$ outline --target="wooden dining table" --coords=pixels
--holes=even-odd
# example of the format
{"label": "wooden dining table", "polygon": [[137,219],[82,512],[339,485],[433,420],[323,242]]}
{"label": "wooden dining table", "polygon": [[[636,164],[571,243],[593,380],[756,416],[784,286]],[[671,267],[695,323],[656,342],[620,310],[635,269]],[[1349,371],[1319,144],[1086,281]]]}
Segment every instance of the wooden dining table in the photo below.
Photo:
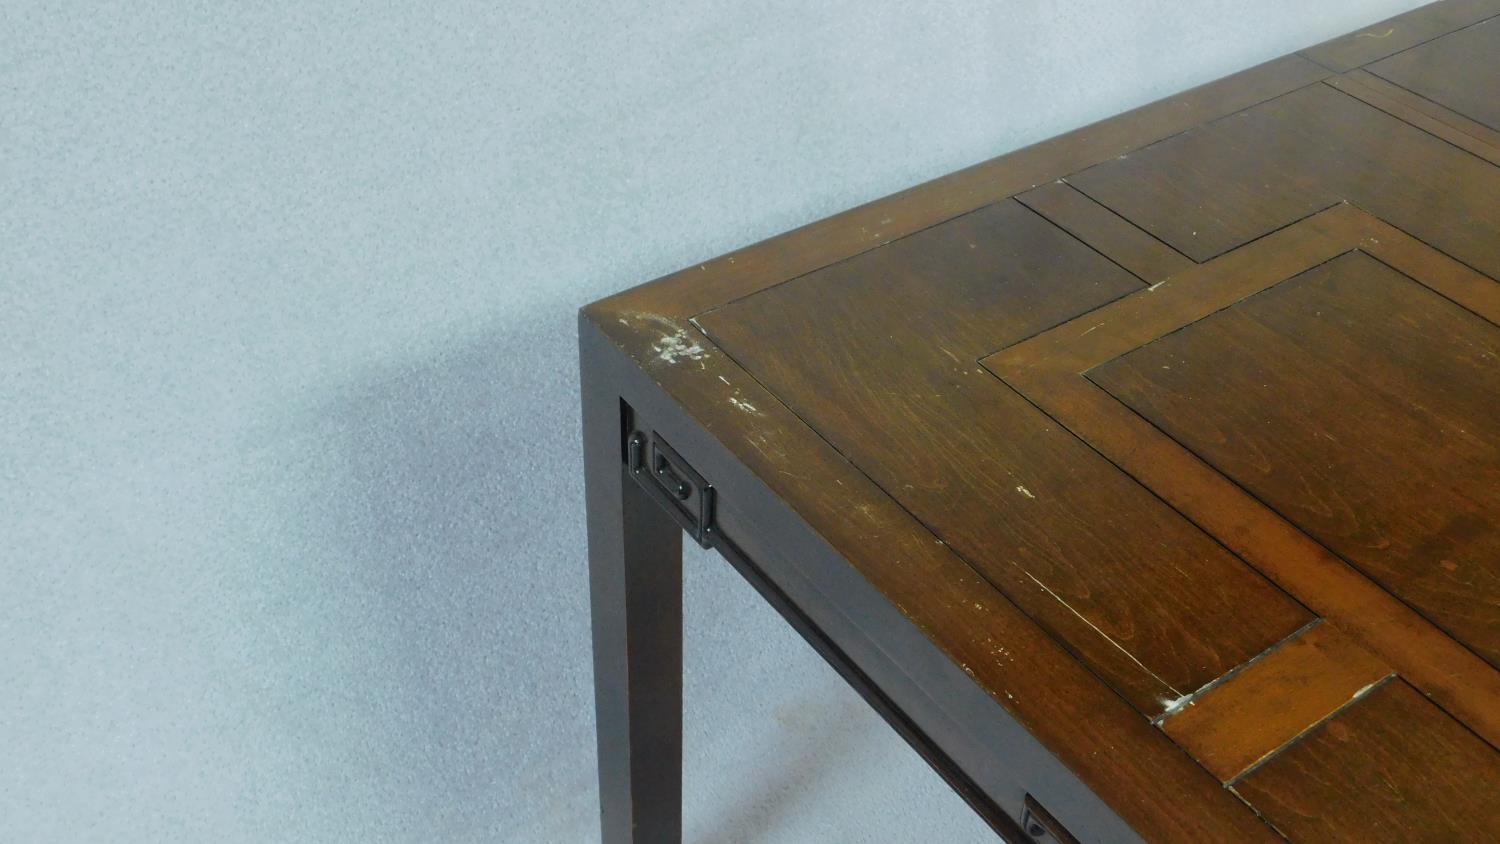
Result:
{"label": "wooden dining table", "polygon": [[1500,841],[1500,0],[1446,0],[800,228],[585,306],[578,320],[602,816],[605,842],[675,842],[681,835],[681,536],[719,551],[1007,842]]}

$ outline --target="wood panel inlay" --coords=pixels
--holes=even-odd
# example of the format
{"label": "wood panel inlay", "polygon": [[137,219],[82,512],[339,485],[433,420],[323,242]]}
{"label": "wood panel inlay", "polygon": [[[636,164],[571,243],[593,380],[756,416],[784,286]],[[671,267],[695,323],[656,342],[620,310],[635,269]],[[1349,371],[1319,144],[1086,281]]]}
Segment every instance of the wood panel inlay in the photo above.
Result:
{"label": "wood panel inlay", "polygon": [[1017,196],[1018,200],[1126,269],[1149,284],[1166,278],[1193,265],[1192,261],[1064,182],[1053,182]]}
{"label": "wood panel inlay", "polygon": [[1500,754],[1398,679],[1378,688],[1237,782],[1232,789],[1292,840],[1324,842],[1414,842],[1491,844],[1500,824]]}
{"label": "wood panel inlay", "polygon": [[1389,667],[1331,624],[1323,623],[1310,628],[1213,688],[1193,698],[1165,719],[1161,727],[1219,779],[1228,782],[1360,696],[1392,672]]}
{"label": "wood panel inlay", "polygon": [[1327,84],[1494,164],[1500,165],[1500,132],[1487,127],[1363,70],[1355,71],[1325,80]]}
{"label": "wood panel inlay", "polygon": [[709,336],[985,576],[1076,653],[1148,718],[1298,629],[1312,616],[1247,566],[978,366],[977,359],[996,346],[1026,336],[1141,287],[1139,281],[1017,202],[1005,202],[711,312],[697,320]]}
{"label": "wood panel inlay", "polygon": [[1494,93],[1500,90],[1500,62],[1493,61],[1493,57],[1500,54],[1500,19],[1491,19],[1402,52],[1369,66],[1366,70],[1374,74],[1495,130],[1500,132],[1500,100]]}
{"label": "wood panel inlay", "polygon": [[1069,183],[1198,262],[1209,260],[1338,202],[1348,201],[1494,278],[1500,277],[1500,168],[1334,88],[1320,83],[1068,177]]}
{"label": "wood panel inlay", "polygon": [[[1467,839],[1493,838],[1500,781],[1500,671],[1495,658],[1495,437],[1500,436],[1493,328],[1500,316],[1500,104],[1493,34],[1500,0],[1449,0],[1307,51],[1273,62],[830,217],[596,302],[580,312],[580,346],[590,455],[590,506],[614,525],[621,511],[607,454],[623,401],[638,423],[663,435],[719,490],[715,535],[765,562],[770,587],[796,595],[858,672],[896,684],[881,696],[911,708],[893,721],[919,745],[972,799],[1010,814],[1033,794],[1083,840],[1215,841]],[[602,612],[618,612],[615,596],[600,592]],[[650,759],[629,762],[659,783]],[[608,800],[630,799],[616,777]],[[651,811],[674,817],[670,798]]]}
{"label": "wood panel inlay", "polygon": [[1500,286],[1363,212],[1341,205],[986,358],[983,364],[1217,538],[1320,615],[1330,619],[1492,743],[1500,745],[1500,672],[1286,519],[1084,376],[1090,370],[1296,275],[1358,248],[1492,322],[1500,316]]}
{"label": "wood panel inlay", "polygon": [[[1366,255],[1350,252],[1093,369],[1089,378],[1484,657],[1500,667],[1500,420],[1500,329]],[[1358,428],[1357,442],[1351,442],[1351,418],[1379,421]]]}

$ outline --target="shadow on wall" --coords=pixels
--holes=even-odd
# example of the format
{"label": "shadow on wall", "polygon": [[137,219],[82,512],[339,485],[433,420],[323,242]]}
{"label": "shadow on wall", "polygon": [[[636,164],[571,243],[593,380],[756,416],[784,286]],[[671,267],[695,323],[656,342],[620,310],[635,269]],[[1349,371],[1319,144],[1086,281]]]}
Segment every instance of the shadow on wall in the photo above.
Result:
{"label": "shadow on wall", "polygon": [[860,760],[869,756],[868,751],[881,737],[869,734],[870,714],[861,710],[862,702],[852,696],[829,696],[826,689],[813,689],[775,708],[773,724],[766,724],[768,749],[774,749],[774,763],[756,766],[741,778],[731,778],[712,791],[715,801],[702,815],[702,823],[686,817],[689,830],[684,838],[702,844],[767,841],[800,825],[789,821],[788,815],[820,810],[838,772],[861,769]]}
{"label": "shadow on wall", "polygon": [[587,839],[595,824],[592,701],[576,385],[577,357],[573,311],[532,314],[409,366],[375,372],[317,408],[296,439],[296,475],[285,479],[306,491],[283,517],[295,526],[296,572],[284,598],[295,608],[278,636],[291,637],[307,672],[288,668],[284,693],[302,695],[313,685],[312,699],[282,699],[278,721],[283,738],[303,739],[302,763],[325,768],[324,793],[304,797],[341,803],[343,812],[379,826],[367,833],[506,840],[532,816],[570,838]]}
{"label": "shadow on wall", "polygon": [[[382,837],[431,840],[586,841],[598,838],[595,754],[574,313],[564,308],[526,316],[412,365],[372,372],[316,408],[273,475],[278,484],[301,484],[293,506],[277,514],[291,532],[286,559],[269,565],[283,609],[257,638],[274,641],[276,673],[268,702],[276,743],[292,756],[268,783],[278,833],[340,839]],[[820,805],[818,794],[841,775],[890,764],[884,726],[718,556],[690,548],[685,586],[688,675],[686,810],[700,841],[767,841]],[[279,794],[282,783],[318,783],[314,792]],[[734,653],[734,671],[724,671],[725,652]]]}

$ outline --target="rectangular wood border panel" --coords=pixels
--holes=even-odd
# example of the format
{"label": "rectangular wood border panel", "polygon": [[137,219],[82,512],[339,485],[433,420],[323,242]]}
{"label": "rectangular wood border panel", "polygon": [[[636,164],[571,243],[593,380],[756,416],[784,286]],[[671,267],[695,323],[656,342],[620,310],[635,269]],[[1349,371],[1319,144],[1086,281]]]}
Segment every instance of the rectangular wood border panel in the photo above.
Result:
{"label": "rectangular wood border panel", "polygon": [[1494,164],[1500,165],[1500,133],[1362,69],[1328,79],[1325,83],[1368,104]]}
{"label": "rectangular wood border panel", "polygon": [[1500,824],[1500,757],[1459,723],[1434,706],[1400,678],[1383,683],[1300,740],[1249,773],[1230,787],[1287,837],[1299,841],[1381,842],[1488,843]]}
{"label": "rectangular wood border panel", "polygon": [[1362,251],[1350,251],[1089,370],[1089,380],[1500,670],[1500,571],[1492,567],[1500,549],[1500,418],[1500,328]]}
{"label": "rectangular wood border panel", "polygon": [[1193,261],[1063,181],[1056,181],[1015,196],[1017,200],[1149,284],[1166,278],[1193,265]]}
{"label": "rectangular wood border panel", "polygon": [[[1198,842],[1217,836],[1249,841],[1274,840],[1274,833],[1192,759],[1079,662],[1004,595],[992,586],[689,322],[641,312],[599,312],[595,304],[581,313],[582,330],[616,346],[641,369],[641,379],[666,392],[702,430],[698,437],[710,436],[778,499],[795,503],[797,517],[938,649],[1076,776],[1147,840]],[[691,431],[674,431],[673,444],[693,461]],[[1056,777],[1028,786],[1057,810],[1050,796]],[[660,354],[664,344],[682,350],[669,361]],[[1006,642],[1006,659],[993,658],[996,641]],[[729,399],[753,406],[754,412],[740,411]],[[1097,753],[1105,745],[1119,752]]]}
{"label": "rectangular wood border panel", "polygon": [[1500,322],[1500,285],[1353,206],[1340,204],[1199,266],[985,358],[981,364],[1213,535],[1316,613],[1336,623],[1496,747],[1500,744],[1500,672],[1142,418],[1083,375],[1092,368],[1347,251],[1361,250],[1492,322]]}
{"label": "rectangular wood border panel", "polygon": [[[1149,720],[1173,702],[1300,628],[1312,615],[1196,527],[982,370],[974,363],[1001,338],[1018,339],[1142,288],[1138,279],[1018,202],[1005,201],[926,230],[902,241],[735,302],[694,320],[710,338],[988,580],[1056,637]],[[887,355],[893,347],[906,350],[897,362]]]}
{"label": "rectangular wood border panel", "polygon": [[[579,317],[585,372],[608,373],[608,392],[646,408],[680,451],[723,493],[720,526],[775,562],[777,581],[814,586],[798,594],[862,667],[878,666],[884,689],[897,688],[947,751],[971,773],[1006,773],[984,781],[987,792],[1010,790],[1007,812],[1033,793],[1085,840],[1135,840],[1126,827],[1150,841],[1275,840],[1275,831],[1159,728],[1146,720],[1038,624],[699,330],[692,317],[1208,123],[1298,91],[1315,97],[1334,73],[1306,56],[1336,55],[1338,42],[1328,49],[1288,56],[943,177],[669,275],[585,307]],[[1064,425],[1173,506],[1287,591],[1334,594],[1332,611],[1354,618],[1343,630],[1369,649],[1395,653],[1434,699],[1494,743],[1496,719],[1474,714],[1500,699],[1495,673],[1474,672],[1461,647],[1415,617],[1276,515],[1234,498],[1237,487],[1142,431],[1126,428],[1091,438],[1086,433],[1110,422],[1110,410],[1091,407],[1058,375],[1059,394],[1035,405],[1059,419],[1058,402],[1074,402],[1084,415]],[[1366,229],[1331,217],[1308,229],[1293,220],[1344,197],[1321,197],[1276,222],[1297,234],[1258,232],[1273,247],[1253,260],[1217,254],[1211,264],[1171,268],[1172,258],[1140,241],[1107,210],[1062,193],[1028,197],[1034,211],[1114,252],[1152,287],[1126,297],[1173,294],[1175,279],[1253,271],[1298,242],[1332,255]],[[1343,38],[1378,59],[1500,11],[1500,0],[1450,0],[1398,18],[1400,29]],[[1358,86],[1366,102],[1447,142],[1486,158],[1489,137],[1418,99],[1404,98],[1356,73],[1329,83],[1345,93]],[[1389,237],[1379,225],[1383,261],[1456,299],[1485,299],[1493,282],[1409,238]],[[1198,691],[1203,698],[1275,653],[1275,648]],[[1112,305],[1070,322],[1072,330],[1099,338],[1114,330],[1087,321]],[[963,361],[974,379],[974,356],[1006,342],[998,338]],[[1302,740],[1271,757],[1297,751]],[[1443,210],[1435,203],[1418,220]]]}
{"label": "rectangular wood border panel", "polygon": [[1492,18],[1463,28],[1365,66],[1363,70],[1495,131],[1500,131],[1500,100],[1494,96],[1500,89],[1500,65],[1492,61],[1500,52],[1500,18]]}
{"label": "rectangular wood border panel", "polygon": [[1330,623],[1312,626],[1214,687],[1199,693],[1164,719],[1161,728],[1221,780],[1228,783],[1263,759],[1288,744],[1390,675],[1392,669]]}

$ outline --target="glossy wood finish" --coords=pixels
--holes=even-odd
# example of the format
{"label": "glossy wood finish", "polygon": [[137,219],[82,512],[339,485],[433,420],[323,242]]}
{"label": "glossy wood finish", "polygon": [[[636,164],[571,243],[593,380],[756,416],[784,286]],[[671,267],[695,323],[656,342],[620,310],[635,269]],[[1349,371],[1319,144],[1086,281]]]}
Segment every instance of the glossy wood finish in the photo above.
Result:
{"label": "glossy wood finish", "polygon": [[1216,469],[1116,398],[1089,376],[1102,365],[1356,249],[1375,256],[1493,322],[1500,319],[1500,286],[1351,206],[1339,205],[1226,255],[1024,341],[986,359],[983,364],[1069,429],[1163,498],[1321,616],[1329,618],[1500,746],[1500,672]]}
{"label": "glossy wood finish", "polygon": [[[598,384],[588,430],[621,435],[618,399],[627,401],[718,489],[718,528],[737,567],[754,570],[824,655],[870,682],[893,724],[977,807],[1021,820],[1029,802],[1077,840],[1344,840],[1484,836],[1500,789],[1500,497],[1500,142],[1489,121],[1500,58],[1485,48],[1500,4],[1452,0],[874,203],[593,304],[581,316],[586,382]],[[620,498],[598,496],[609,525]],[[618,567],[619,551],[604,551],[604,572]],[[1440,68],[1478,67],[1464,78]]]}
{"label": "glossy wood finish", "polygon": [[[1091,370],[1091,380],[1392,593],[1496,665],[1500,657],[1500,537],[1491,523],[1500,506],[1500,378],[1495,378],[1500,329],[1367,255],[1352,251]],[[1358,447],[1341,445],[1350,435],[1358,435]]]}
{"label": "glossy wood finish", "polygon": [[1006,201],[702,316],[697,322],[711,339],[761,383],[777,385],[777,396],[973,567],[1068,645],[1148,718],[1309,621],[1310,616],[1204,534],[974,364],[984,353],[1142,287],[1141,283],[1024,207]]}
{"label": "glossy wood finish", "polygon": [[1164,730],[1220,779],[1229,782],[1358,698],[1392,673],[1389,667],[1330,624],[1324,623],[1311,626],[1214,686],[1193,696],[1161,721]]}
{"label": "glossy wood finish", "polygon": [[1310,734],[1237,782],[1233,788],[1288,837],[1296,841],[1384,841],[1488,844],[1500,826],[1500,755],[1398,678],[1382,685]]}

